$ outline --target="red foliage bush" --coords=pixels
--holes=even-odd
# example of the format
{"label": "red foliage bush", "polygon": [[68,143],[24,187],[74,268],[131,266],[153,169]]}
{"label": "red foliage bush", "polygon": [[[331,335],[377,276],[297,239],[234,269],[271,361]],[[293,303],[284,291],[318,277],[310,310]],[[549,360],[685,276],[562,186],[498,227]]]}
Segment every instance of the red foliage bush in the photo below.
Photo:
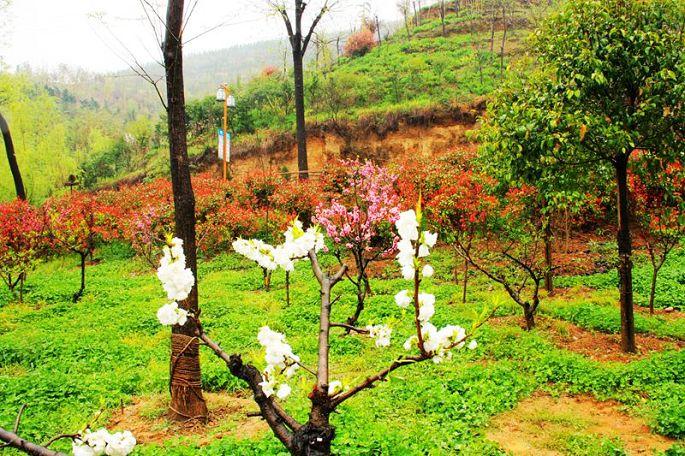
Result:
{"label": "red foliage bush", "polygon": [[18,199],[12,202],[0,204],[0,275],[11,292],[18,286],[21,293],[26,275],[33,266],[45,249],[45,225],[43,215],[39,209],[33,207],[25,201]]}
{"label": "red foliage bush", "polygon": [[376,44],[374,33],[369,28],[363,28],[363,29],[349,36],[344,46],[344,55],[348,57],[359,57],[364,55],[370,51]]}

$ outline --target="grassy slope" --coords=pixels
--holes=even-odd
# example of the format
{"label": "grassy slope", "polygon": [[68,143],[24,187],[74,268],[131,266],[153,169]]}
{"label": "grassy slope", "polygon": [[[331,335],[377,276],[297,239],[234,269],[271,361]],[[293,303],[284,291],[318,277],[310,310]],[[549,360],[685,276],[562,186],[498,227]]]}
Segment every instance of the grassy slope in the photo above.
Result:
{"label": "grassy slope", "polygon": [[[499,45],[502,35],[498,30],[495,35],[495,52],[489,53],[489,33],[467,33],[463,29],[473,16],[460,17],[450,14],[447,19],[454,27],[448,27],[448,34],[443,38],[439,19],[428,21],[415,31],[416,35],[409,41],[399,32],[389,40],[362,57],[341,59],[330,72],[331,77],[351,82],[356,101],[355,106],[345,112],[345,116],[353,119],[371,113],[408,111],[418,107],[433,106],[437,108],[457,102],[466,103],[477,97],[489,94],[499,85],[500,77]],[[504,62],[505,69],[513,52],[518,52],[521,38],[528,33],[524,30],[510,30],[507,39],[507,49]],[[325,120],[331,115],[327,112],[313,113],[316,120]]]}
{"label": "grassy slope", "polygon": [[[29,403],[21,429],[25,436],[41,441],[54,434],[79,429],[101,408],[112,410],[135,396],[165,393],[168,373],[168,330],[157,325],[154,312],[164,300],[155,276],[136,261],[131,261],[126,249],[109,247],[102,254],[104,262],[89,268],[89,290],[82,302],[73,305],[69,299],[79,280],[74,258],[59,259],[46,264],[30,276],[27,304],[8,303],[8,296],[0,293],[0,425],[9,425],[21,403]],[[647,415],[658,432],[685,437],[685,415],[680,405],[685,398],[685,353],[669,352],[625,365],[598,363],[554,347],[541,332],[525,333],[513,327],[486,327],[479,336],[480,347],[474,352],[460,354],[451,362],[440,365],[428,364],[402,369],[388,382],[348,402],[333,419],[338,428],[336,451],[340,454],[360,455],[381,454],[500,454],[481,432],[491,416],[511,408],[522,398],[539,389],[582,391],[623,401],[637,413]],[[226,255],[202,264],[200,290],[205,326],[228,352],[238,351],[261,366],[261,357],[256,339],[257,328],[264,323],[287,334],[294,349],[308,365],[314,365],[317,313],[317,290],[304,263],[294,276],[293,303],[285,308],[282,276],[276,275],[272,293],[259,291],[260,270],[233,256]],[[363,318],[364,324],[393,319],[396,330],[393,349],[377,350],[368,338],[332,338],[333,377],[351,383],[386,364],[401,351],[400,344],[411,332],[410,322],[393,303],[392,295],[406,283],[397,279],[373,280],[374,295]],[[435,324],[457,323],[468,324],[481,307],[501,298],[482,282],[474,286],[469,306],[458,305],[459,288],[439,279],[449,277],[451,259],[443,253],[435,257],[438,274],[429,288],[439,300]],[[227,437],[197,451],[195,438],[170,441],[164,449],[152,446],[139,448],[140,454],[278,454],[281,446],[269,433],[258,439],[240,441]],[[235,391],[241,387],[207,351],[203,356],[205,389]],[[307,382],[297,385],[286,407],[305,419]],[[353,294],[346,293],[334,311],[334,318],[341,320],[352,310]],[[346,284],[337,291],[352,291]]]}

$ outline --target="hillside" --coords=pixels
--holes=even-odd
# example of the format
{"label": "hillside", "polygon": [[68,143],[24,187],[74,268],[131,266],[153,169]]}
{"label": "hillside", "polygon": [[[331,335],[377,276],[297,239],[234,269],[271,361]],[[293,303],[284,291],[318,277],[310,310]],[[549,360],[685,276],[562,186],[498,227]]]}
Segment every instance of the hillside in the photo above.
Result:
{"label": "hillside", "polygon": [[[443,24],[435,8],[422,10],[420,24],[399,28],[367,52],[338,57],[336,48],[324,50],[316,60],[310,54],[305,77],[305,92],[312,146],[312,163],[323,163],[332,156],[357,155],[385,160],[392,159],[396,152],[429,154],[443,146],[440,137],[429,139],[421,127],[472,128],[483,100],[507,78],[507,67],[521,55],[529,28],[546,10],[533,4],[513,3],[502,20],[500,11],[473,4],[464,6],[458,14],[450,10]],[[167,176],[166,124],[153,89],[144,81],[125,72],[107,76],[67,71],[47,84],[39,82],[45,75],[9,76],[8,86],[25,87],[23,94],[10,95],[25,104],[32,104],[38,91],[58,110],[50,119],[52,125],[64,124],[65,137],[53,142],[67,157],[59,167],[44,162],[45,153],[25,145],[42,142],[41,134],[22,121],[17,154],[22,168],[27,170],[29,182],[41,178],[34,172],[47,166],[54,176],[31,197],[38,202],[58,190],[71,173],[81,177],[86,188]],[[230,127],[233,137],[236,168],[252,163],[268,166],[292,168],[293,154],[294,108],[292,74],[284,65],[284,44],[273,41],[187,56],[185,69],[190,153],[198,171],[214,165],[216,128],[221,124],[222,107],[213,100],[217,81],[233,81],[238,107],[230,112]],[[403,146],[387,143],[386,132],[398,132],[407,135],[406,126],[413,127],[414,146],[401,139]],[[11,126],[25,114],[11,109],[7,113]],[[10,187],[2,187],[0,199],[11,195]],[[35,113],[45,108],[35,105]]]}
{"label": "hillside", "polygon": [[[410,37],[403,27],[362,56],[344,56],[336,61],[310,69],[306,76],[306,92],[308,111],[309,154],[312,169],[316,170],[332,157],[361,156],[387,162],[416,154],[427,156],[461,147],[474,148],[464,133],[473,128],[489,94],[506,79],[509,64],[519,61],[530,26],[545,11],[535,6],[516,5],[505,19],[488,16],[489,11],[464,9],[458,14],[451,12],[446,16],[444,34],[441,20],[435,8],[424,10],[422,25],[410,28]],[[295,170],[294,110],[292,103],[291,75],[279,71],[258,76],[240,88],[236,93],[238,105],[229,118],[234,141],[234,172],[248,172],[255,167]],[[221,108],[210,97],[188,104],[190,139],[200,170],[215,163],[215,153],[207,151],[215,147],[214,132],[221,119]]]}

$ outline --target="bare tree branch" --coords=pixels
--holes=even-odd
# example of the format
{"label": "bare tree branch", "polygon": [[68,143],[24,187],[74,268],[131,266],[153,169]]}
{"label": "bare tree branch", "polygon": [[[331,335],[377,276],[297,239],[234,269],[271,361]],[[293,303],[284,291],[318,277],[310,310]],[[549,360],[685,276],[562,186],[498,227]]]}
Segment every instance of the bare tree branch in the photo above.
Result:
{"label": "bare tree branch", "polygon": [[6,442],[3,447],[7,446],[8,447],[13,448],[33,456],[67,456],[63,453],[51,450],[47,448],[28,441],[22,438],[14,432],[8,431],[0,427],[0,441]]}

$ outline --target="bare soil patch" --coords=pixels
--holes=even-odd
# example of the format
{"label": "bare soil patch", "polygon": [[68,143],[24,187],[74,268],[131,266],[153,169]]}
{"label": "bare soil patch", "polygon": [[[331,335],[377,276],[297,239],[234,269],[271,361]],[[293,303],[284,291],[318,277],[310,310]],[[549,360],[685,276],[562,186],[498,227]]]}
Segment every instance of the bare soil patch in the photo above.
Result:
{"label": "bare soil patch", "polygon": [[[678,310],[667,311],[663,309],[654,309],[653,316],[657,316],[665,319],[671,321],[675,321],[680,319],[685,318],[685,312]],[[636,313],[647,316],[650,316],[649,308],[645,307],[636,306],[635,309]]]}
{"label": "bare soil patch", "polygon": [[638,351],[636,354],[628,354],[623,352],[621,348],[621,334],[608,334],[584,329],[571,323],[554,319],[542,317],[538,319],[540,328],[550,332],[553,342],[561,348],[581,354],[598,361],[605,361],[628,362],[644,358],[654,353],[674,348],[682,349],[685,345],[682,341],[664,339],[649,335],[641,334],[636,334],[636,343]]}
{"label": "bare soil patch", "polygon": [[601,402],[589,396],[582,396],[554,398],[545,394],[538,393],[520,402],[516,408],[495,418],[486,432],[487,438],[499,444],[501,448],[516,456],[521,455],[554,456],[570,454],[573,446],[580,442],[594,443],[609,440],[623,446],[628,455],[650,455],[657,451],[665,451],[676,442],[663,436],[652,434],[644,421],[638,418],[630,416],[620,411],[620,404],[611,401]]}
{"label": "bare soil patch", "polygon": [[[536,318],[536,330],[541,331],[549,335],[553,343],[559,347],[588,357],[594,360],[606,362],[612,361],[617,362],[630,362],[647,357],[655,352],[659,352],[674,348],[681,349],[685,348],[685,342],[665,339],[643,334],[636,335],[636,342],[639,353],[633,354],[627,354],[622,351],[620,334],[608,334],[584,329],[571,323],[539,315]],[[515,326],[524,327],[523,317],[512,316],[493,318],[490,322],[497,326]]]}
{"label": "bare soil patch", "polygon": [[258,438],[268,431],[268,425],[258,417],[248,417],[247,413],[251,411],[257,411],[257,407],[251,399],[237,395],[233,395],[222,393],[204,393],[210,413],[210,420],[206,425],[195,421],[190,421],[183,423],[167,420],[167,411],[168,399],[167,395],[158,395],[134,398],[131,404],[116,410],[112,414],[107,427],[111,429],[125,429],[130,430],[140,444],[162,444],[166,441],[180,437],[187,437],[194,438],[199,446],[209,445],[212,441],[231,436],[242,439]]}

